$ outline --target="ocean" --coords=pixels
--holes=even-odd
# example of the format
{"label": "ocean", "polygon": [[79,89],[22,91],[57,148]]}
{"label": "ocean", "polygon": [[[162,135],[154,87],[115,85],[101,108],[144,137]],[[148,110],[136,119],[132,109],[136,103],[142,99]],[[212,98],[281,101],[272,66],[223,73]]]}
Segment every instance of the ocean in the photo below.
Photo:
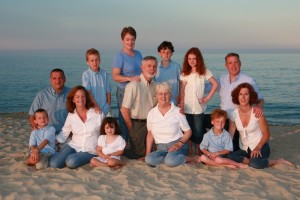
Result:
{"label": "ocean", "polygon": [[[45,87],[49,86],[49,73],[54,68],[60,68],[64,70],[67,78],[66,86],[71,87],[81,84],[81,76],[83,72],[87,67],[85,60],[85,50],[28,50],[8,51],[0,50],[0,72],[1,76],[0,81],[1,94],[0,99],[0,113],[28,112],[32,102],[37,92]],[[300,125],[300,79],[299,81],[300,54],[294,53],[277,53],[259,52],[255,53],[240,53],[242,64],[241,70],[247,74],[255,78],[260,89],[263,93],[265,101],[264,112],[269,123],[275,125]],[[203,52],[204,59],[207,67],[211,70],[216,79],[222,74],[227,72],[224,64],[224,57],[227,52]],[[101,67],[111,74],[111,68],[114,56],[118,50],[114,52],[101,52]],[[220,102],[217,92],[209,103],[208,102],[206,113],[209,113],[213,109],[219,107]],[[112,88],[112,107],[114,116],[117,116],[116,100],[115,96],[116,88],[116,83],[111,80]],[[184,56],[184,52],[174,52],[172,59],[181,64]],[[148,55],[153,55],[160,59],[156,52],[145,53],[143,52],[143,56]]]}

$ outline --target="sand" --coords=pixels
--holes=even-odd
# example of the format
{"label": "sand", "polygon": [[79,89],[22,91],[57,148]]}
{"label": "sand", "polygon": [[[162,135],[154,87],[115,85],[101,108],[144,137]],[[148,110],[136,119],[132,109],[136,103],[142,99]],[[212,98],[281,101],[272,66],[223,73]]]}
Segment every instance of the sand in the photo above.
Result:
{"label": "sand", "polygon": [[11,114],[0,114],[0,199],[97,199],[214,199],[290,199],[300,199],[300,144],[300,126],[270,126],[271,134],[270,144],[271,148],[271,159],[284,158],[294,163],[296,167],[281,165],[261,170],[251,168],[235,170],[223,167],[208,167],[202,164],[187,164],[175,168],[171,168],[161,165],[155,168],[147,166],[144,162],[122,158],[126,165],[120,169],[102,168],[93,168],[88,165],[72,170],[67,168],[61,169],[48,169],[37,171],[34,167],[30,167],[23,164],[27,153],[30,130],[27,113],[15,113]]}

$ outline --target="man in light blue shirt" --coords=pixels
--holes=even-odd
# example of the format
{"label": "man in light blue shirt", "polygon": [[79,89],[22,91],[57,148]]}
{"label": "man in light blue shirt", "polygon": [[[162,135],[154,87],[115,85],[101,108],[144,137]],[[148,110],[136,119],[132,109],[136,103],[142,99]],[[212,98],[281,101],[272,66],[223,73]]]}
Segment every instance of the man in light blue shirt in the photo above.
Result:
{"label": "man in light blue shirt", "polygon": [[180,75],[181,71],[180,66],[179,64],[171,60],[171,56],[173,55],[174,49],[172,43],[167,41],[163,41],[158,47],[158,52],[160,55],[162,59],[160,63],[158,65],[157,73],[154,80],[158,83],[165,82],[169,82],[171,86],[172,90],[172,95],[171,99],[174,104],[177,105],[178,103],[179,91]]}
{"label": "man in light blue shirt", "polygon": [[52,85],[40,91],[36,96],[33,102],[29,111],[29,116],[30,124],[33,130],[37,129],[37,125],[34,120],[34,113],[37,109],[42,108],[46,110],[48,114],[49,118],[49,124],[53,126],[56,130],[56,135],[60,132],[65,122],[68,112],[66,108],[66,103],[67,95],[71,89],[64,86],[66,80],[65,75],[63,70],[59,69],[53,69],[50,74],[50,84]]}

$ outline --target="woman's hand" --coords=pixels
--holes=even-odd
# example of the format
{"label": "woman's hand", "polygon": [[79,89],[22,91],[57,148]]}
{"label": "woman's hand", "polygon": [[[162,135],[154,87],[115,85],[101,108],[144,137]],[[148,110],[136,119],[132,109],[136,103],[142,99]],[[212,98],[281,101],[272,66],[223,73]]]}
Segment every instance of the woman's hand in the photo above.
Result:
{"label": "woman's hand", "polygon": [[262,157],[262,155],[260,151],[260,149],[256,148],[254,149],[253,150],[250,155],[251,158],[255,158]]}
{"label": "woman's hand", "polygon": [[132,82],[133,81],[140,82],[141,81],[140,76],[132,76],[134,77],[129,77],[129,81]]}

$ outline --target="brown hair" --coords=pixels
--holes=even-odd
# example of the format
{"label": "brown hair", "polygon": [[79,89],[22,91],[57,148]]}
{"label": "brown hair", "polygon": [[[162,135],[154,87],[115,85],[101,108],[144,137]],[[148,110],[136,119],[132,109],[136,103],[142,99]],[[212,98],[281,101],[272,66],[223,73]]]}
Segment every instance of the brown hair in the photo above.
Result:
{"label": "brown hair", "polygon": [[100,135],[106,135],[105,131],[105,127],[107,123],[109,126],[109,127],[113,128],[114,126],[115,130],[115,134],[114,132],[115,135],[119,135],[121,134],[121,130],[119,125],[116,119],[112,117],[108,117],[104,118],[101,124],[100,129]]}
{"label": "brown hair", "polygon": [[74,111],[76,107],[74,102],[73,101],[75,95],[78,90],[83,90],[85,92],[86,98],[86,109],[89,109],[93,107],[94,105],[91,100],[88,92],[83,86],[79,85],[78,85],[74,87],[73,87],[69,93],[68,93],[67,97],[66,106],[67,110],[71,113],[74,113]]}
{"label": "brown hair", "polygon": [[63,70],[58,68],[53,69],[50,73],[50,78],[53,72],[60,72],[64,79],[65,77],[65,75]]}
{"label": "brown hair", "polygon": [[121,38],[123,41],[126,34],[130,34],[130,35],[134,36],[135,40],[136,38],[136,32],[134,28],[129,26],[130,27],[124,27],[122,30],[121,34]]}
{"label": "brown hair", "polygon": [[94,48],[91,48],[87,50],[86,53],[86,61],[88,61],[88,56],[91,55],[97,55],[100,59],[100,54],[98,50]]}
{"label": "brown hair", "polygon": [[199,75],[204,75],[206,72],[206,68],[203,57],[200,51],[197,47],[191,47],[186,53],[184,59],[182,72],[184,76],[189,75],[191,72],[192,68],[188,63],[188,55],[190,54],[194,54],[196,57],[197,62],[196,65],[196,70]]}
{"label": "brown hair", "polygon": [[242,83],[240,84],[233,90],[231,94],[232,98],[232,102],[235,104],[239,105],[239,101],[238,100],[239,94],[242,88],[247,88],[249,91],[250,98],[249,100],[249,104],[252,105],[257,103],[258,101],[258,96],[257,92],[256,92],[251,84],[247,83]]}
{"label": "brown hair", "polygon": [[34,112],[34,116],[35,118],[35,114],[38,113],[45,113],[48,118],[48,114],[46,110],[42,108],[40,108],[38,109]]}
{"label": "brown hair", "polygon": [[168,49],[172,52],[174,52],[174,48],[171,42],[167,41],[163,41],[158,47],[157,49],[159,53],[162,49]]}
{"label": "brown hair", "polygon": [[224,117],[226,121],[227,117],[227,112],[221,109],[214,109],[211,113],[211,120],[214,120],[216,118]]}
{"label": "brown hair", "polygon": [[225,62],[227,62],[227,58],[232,57],[237,57],[240,62],[239,54],[235,53],[228,53],[225,57]]}

